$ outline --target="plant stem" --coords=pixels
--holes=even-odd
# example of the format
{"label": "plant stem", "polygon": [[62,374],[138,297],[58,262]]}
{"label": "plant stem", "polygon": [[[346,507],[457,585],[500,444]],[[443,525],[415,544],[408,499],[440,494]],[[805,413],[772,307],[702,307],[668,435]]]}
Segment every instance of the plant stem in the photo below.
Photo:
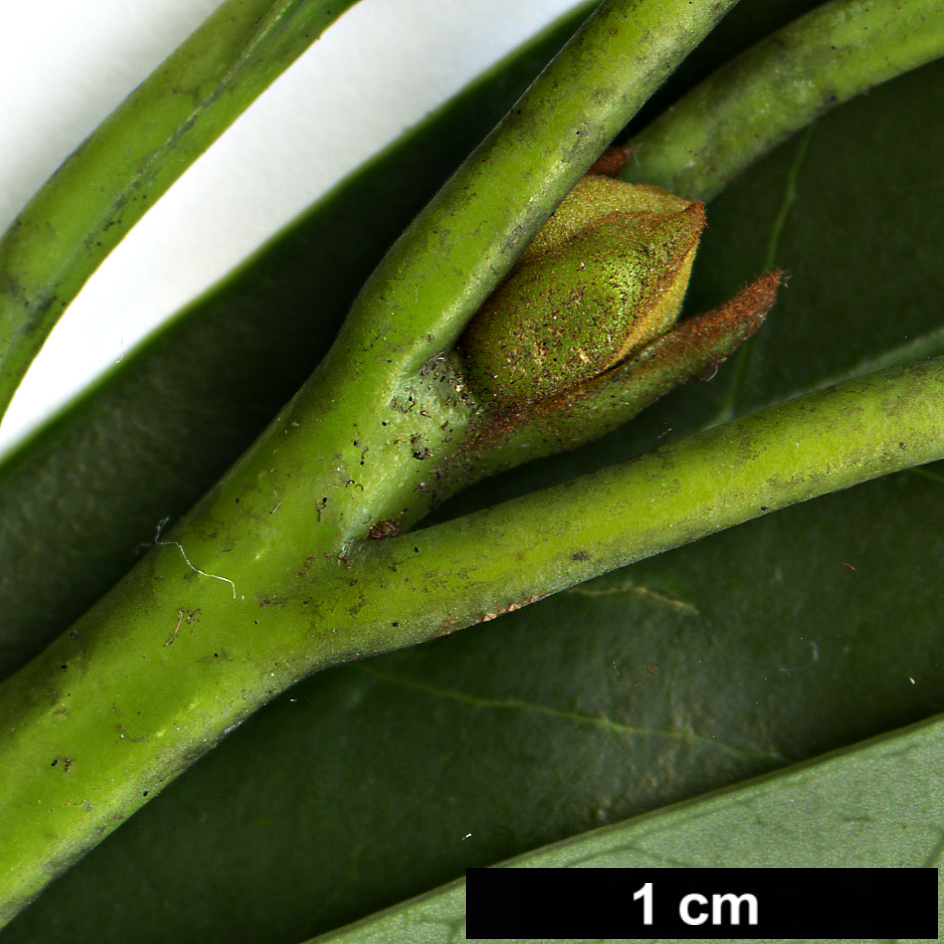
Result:
{"label": "plant stem", "polygon": [[0,417],[4,413],[23,375],[58,319],[96,268],[144,213],[245,108],[333,22],[358,0],[228,0],[106,119],[66,161],[21,212],[0,241]]}
{"label": "plant stem", "polygon": [[[0,762],[5,773],[0,806],[8,814],[0,858],[6,918],[54,872],[60,871],[259,705],[316,667],[412,644],[477,623],[599,574],[800,501],[944,456],[944,357],[870,376],[772,408],[598,473],[397,539],[359,542],[338,565],[326,571],[300,561],[263,595],[242,600],[241,576],[231,571],[241,602],[222,610],[231,588],[190,570],[182,580],[181,548],[169,546],[150,556],[90,613],[3,687]],[[170,595],[180,603],[170,612],[160,605]],[[191,547],[187,558],[200,565]]]}
{"label": "plant stem", "polygon": [[[0,679],[12,673],[73,622],[129,569],[163,517],[177,521],[242,453],[299,388],[328,349],[355,295],[391,244],[593,10],[586,1],[519,49],[338,185],[222,283],[177,314],[0,464],[0,602],[6,646],[0,653]],[[272,311],[278,310],[278,330],[273,330]]]}
{"label": "plant stem", "polygon": [[[344,630],[369,598],[369,587],[350,574],[348,549],[379,519],[422,497],[424,461],[459,446],[467,413],[447,375],[419,371],[451,342],[524,245],[606,144],[735,0],[609,0],[526,94],[499,132],[486,141],[382,264],[326,361],[244,458],[139,566],[66,634],[0,688],[0,747],[3,769],[13,771],[4,808],[13,819],[0,852],[0,915],[8,919],[50,879],[108,833],[242,718],[299,678],[334,661],[375,651],[375,629],[358,625],[353,639]],[[310,584],[322,581],[341,594],[324,605]],[[402,626],[409,640],[429,635],[423,621]]]}
{"label": "plant stem", "polygon": [[737,0],[712,3],[677,0],[606,0],[580,30],[396,244],[364,288],[342,330],[338,349],[365,352],[375,347],[373,339],[379,331],[391,339],[371,368],[391,374],[386,365],[391,354],[404,375],[412,375],[427,359],[451,347],[465,325],[567,193],[634,114]]}
{"label": "plant stem", "polygon": [[636,153],[621,175],[627,181],[654,183],[689,199],[711,200],[745,168],[820,115],[875,86],[944,55],[944,6],[937,0],[837,0],[816,9],[759,42],[697,86],[633,140]]}

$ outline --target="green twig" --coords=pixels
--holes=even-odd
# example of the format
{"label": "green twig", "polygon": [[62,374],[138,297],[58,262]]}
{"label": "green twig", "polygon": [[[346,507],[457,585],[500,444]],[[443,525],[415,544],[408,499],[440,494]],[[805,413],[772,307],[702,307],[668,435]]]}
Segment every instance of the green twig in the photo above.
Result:
{"label": "green twig", "polygon": [[628,181],[655,183],[690,199],[711,200],[746,167],[820,115],[879,84],[944,55],[944,6],[937,0],[837,0],[814,10],[763,40],[709,77],[633,140],[638,151],[622,175]]}
{"label": "green twig", "polygon": [[[0,463],[0,605],[7,648],[0,651],[0,679],[12,673],[77,618],[130,568],[158,521],[169,515],[176,521],[239,456],[298,389],[327,350],[356,293],[385,252],[469,152],[482,139],[598,4],[584,2],[518,49],[339,184],[222,283],[184,309]],[[278,331],[272,331],[272,311],[278,309]]]}
{"label": "green twig", "polygon": [[[300,560],[264,593],[246,594],[241,577],[235,581],[240,602],[221,614],[220,603],[229,600],[229,588],[185,568],[178,546],[149,558],[99,606],[3,687],[0,762],[6,774],[0,790],[0,808],[8,814],[0,860],[7,915],[48,876],[71,862],[246,715],[313,668],[420,642],[518,608],[583,580],[791,504],[944,456],[944,357],[857,380],[738,420],[637,459],[451,522],[398,538],[359,542],[327,571]],[[182,601],[161,620],[160,597]],[[188,547],[192,567],[202,563]]]}
{"label": "green twig", "polygon": [[[155,536],[155,549],[67,634],[0,688],[0,765],[14,773],[0,807],[11,812],[0,854],[0,914],[8,918],[38,889],[116,826],[244,716],[301,676],[343,657],[375,651],[375,631],[349,622],[372,599],[370,585],[356,581],[350,554],[374,522],[422,498],[426,459],[460,444],[467,412],[446,375],[419,367],[446,348],[522,247],[601,149],[735,0],[609,0],[513,110],[499,137],[491,137],[403,239],[373,279],[324,365],[253,448],[175,531]],[[68,781],[48,778],[66,770],[48,759],[50,750],[70,760]],[[401,624],[409,639],[423,637],[427,623]],[[51,805],[35,801],[49,786],[60,795]],[[271,618],[283,629],[268,633]]]}
{"label": "green twig", "polygon": [[429,358],[452,347],[461,330],[575,183],[641,106],[736,2],[707,3],[678,0],[620,2],[607,0],[450,181],[396,245],[365,287],[341,333],[340,344],[353,351],[371,351],[378,331],[390,339],[371,368],[388,372],[386,358],[393,355],[409,375]]}
{"label": "green twig", "polygon": [[67,160],[21,212],[0,241],[0,417],[4,413],[23,375],[56,322],[92,273],[143,214],[244,109],[332,23],[358,0],[228,0],[105,120]]}

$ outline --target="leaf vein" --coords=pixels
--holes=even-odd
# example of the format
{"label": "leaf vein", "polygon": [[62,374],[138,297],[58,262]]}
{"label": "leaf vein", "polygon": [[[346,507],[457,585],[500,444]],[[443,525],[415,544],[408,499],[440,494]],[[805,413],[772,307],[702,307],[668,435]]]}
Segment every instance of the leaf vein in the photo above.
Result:
{"label": "leaf vein", "polygon": [[366,666],[359,666],[361,670],[384,682],[434,697],[456,702],[480,709],[516,711],[548,716],[554,718],[597,728],[618,737],[643,737],[684,742],[703,747],[717,749],[744,759],[784,762],[789,759],[777,751],[764,751],[739,747],[680,728],[671,730],[638,726],[614,721],[602,715],[589,715],[558,709],[517,698],[488,698],[391,675]]}

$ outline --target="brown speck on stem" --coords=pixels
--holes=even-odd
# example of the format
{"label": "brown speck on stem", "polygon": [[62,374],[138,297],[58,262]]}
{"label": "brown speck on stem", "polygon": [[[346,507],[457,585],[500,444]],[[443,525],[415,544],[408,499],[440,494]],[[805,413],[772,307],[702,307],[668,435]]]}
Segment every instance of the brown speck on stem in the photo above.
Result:
{"label": "brown speck on stem", "polygon": [[403,534],[403,530],[399,522],[399,516],[395,516],[385,520],[376,522],[370,527],[367,536],[368,540],[380,540],[399,536]]}
{"label": "brown speck on stem", "polygon": [[343,556],[343,553],[339,551],[336,555],[329,552],[324,552],[324,558],[329,559],[335,558],[340,562],[344,562],[346,570],[350,571],[353,568],[354,560]]}
{"label": "brown speck on stem", "polygon": [[525,606],[539,601],[544,598],[544,594],[530,597],[520,602],[513,602],[494,612],[484,614],[479,622],[487,622],[507,613],[513,612]]}

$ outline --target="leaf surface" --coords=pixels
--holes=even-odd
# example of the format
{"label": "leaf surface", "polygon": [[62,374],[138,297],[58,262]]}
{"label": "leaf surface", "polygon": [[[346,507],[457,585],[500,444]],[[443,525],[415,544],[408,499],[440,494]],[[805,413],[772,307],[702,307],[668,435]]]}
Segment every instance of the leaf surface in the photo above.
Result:
{"label": "leaf surface", "polygon": [[[512,860],[505,867],[548,868],[927,868],[937,862],[942,844],[938,823],[944,810],[944,792],[940,789],[944,748],[944,719],[939,716],[784,771],[678,804],[657,813],[593,831]],[[400,944],[444,944],[464,940],[465,883],[460,880],[317,940],[326,944]],[[898,789],[890,795],[884,785],[894,781]],[[589,938],[565,944],[589,944]],[[783,816],[784,808],[792,812],[788,821]]]}

